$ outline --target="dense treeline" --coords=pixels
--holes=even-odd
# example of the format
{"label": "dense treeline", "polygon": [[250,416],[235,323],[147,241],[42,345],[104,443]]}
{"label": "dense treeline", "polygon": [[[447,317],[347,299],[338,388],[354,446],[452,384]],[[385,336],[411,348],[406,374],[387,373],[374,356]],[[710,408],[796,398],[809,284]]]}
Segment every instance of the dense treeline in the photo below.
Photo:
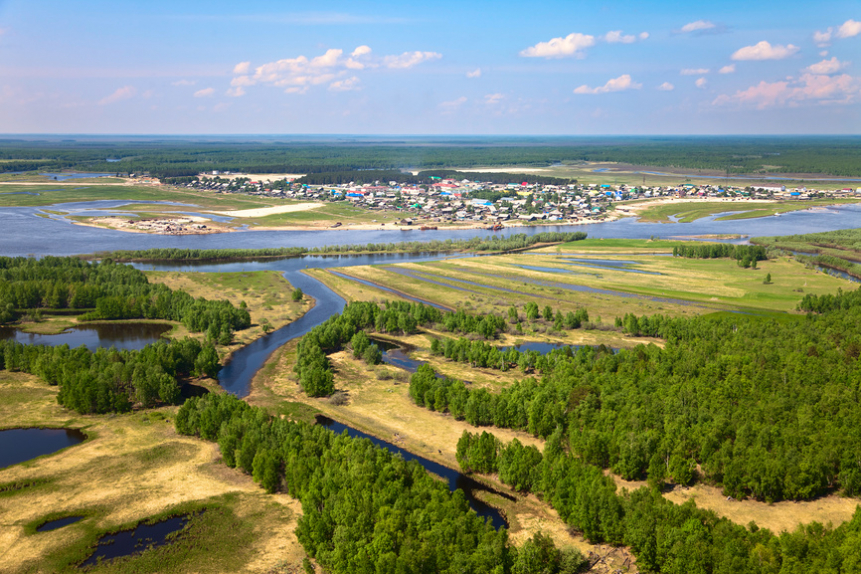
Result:
{"label": "dense treeline", "polygon": [[[540,377],[520,380],[496,394],[457,382],[437,379],[429,367],[418,370],[411,381],[410,394],[418,405],[450,413],[473,424],[518,429],[546,438],[558,428],[563,429],[573,451],[586,462],[610,469],[627,479],[667,479],[682,485],[700,479],[721,485],[726,495],[742,498],[748,496],[767,501],[814,498],[839,488],[852,497],[861,493],[861,379],[859,375],[861,298],[858,293],[807,299],[805,305],[823,314],[778,321],[746,316],[681,318],[625,316],[620,325],[627,333],[666,338],[665,348],[649,345],[619,352],[583,347],[574,352],[555,351],[535,360]],[[457,354],[458,360],[482,361],[479,346]],[[487,366],[496,366],[496,354]]]}
{"label": "dense treeline", "polygon": [[716,258],[730,258],[739,261],[747,260],[749,264],[754,261],[763,261],[768,259],[766,247],[757,245],[738,245],[726,243],[703,243],[691,242],[673,247],[673,256],[677,257],[703,259]]}
{"label": "dense treeline", "polygon": [[50,384],[59,386],[58,403],[82,414],[92,413],[127,412],[136,402],[145,408],[159,403],[175,404],[181,400],[181,386],[177,379],[188,376],[215,376],[218,369],[218,355],[211,343],[203,344],[189,337],[179,341],[159,341],[139,351],[108,349],[101,348],[92,353],[83,346],[72,350],[66,345],[55,347],[40,345],[24,345],[8,340],[0,341],[0,369],[30,373],[41,378]]}
{"label": "dense treeline", "polygon": [[84,320],[137,319],[166,319],[180,322],[192,332],[206,332],[209,338],[225,343],[231,342],[232,332],[250,327],[250,315],[246,308],[237,308],[226,301],[211,301],[201,298],[196,299],[183,291],[174,291],[162,284],[150,284],[144,273],[129,266],[117,264],[110,259],[91,263],[72,257],[46,257],[41,259],[0,257],[0,322],[14,321],[23,309],[71,309],[86,310],[78,319]]}
{"label": "dense treeline", "polygon": [[109,142],[89,139],[69,142],[5,140],[0,145],[0,171],[57,170],[68,169],[109,173],[150,173],[157,177],[182,177],[215,170],[251,173],[310,173],[374,169],[397,170],[404,168],[444,169],[454,166],[462,167],[527,165],[544,167],[561,162],[616,162],[637,165],[750,173],[755,172],[823,174],[861,176],[861,146],[857,137],[758,138],[744,137],[665,137],[629,138],[520,138],[498,137],[457,140],[442,138],[414,138],[385,142],[370,139],[363,141],[266,139],[255,141],[232,139],[217,141],[188,141],[168,140]]}
{"label": "dense treeline", "polygon": [[496,184],[520,183],[527,182],[531,184],[550,185],[565,185],[576,183],[577,179],[543,176],[532,174],[515,173],[493,172],[465,172],[454,170],[425,170],[418,173],[418,178],[423,178],[423,182],[427,182],[432,177],[447,179],[452,179],[460,181],[465,180]]}
{"label": "dense treeline", "polygon": [[195,249],[155,248],[143,250],[123,250],[97,253],[96,256],[104,259],[108,258],[118,262],[198,261],[220,261],[243,260],[259,258],[280,258],[297,257],[305,255],[325,255],[371,253],[410,253],[464,251],[501,252],[523,249],[541,243],[557,243],[584,240],[588,235],[584,232],[543,232],[531,235],[517,234],[509,236],[495,235],[485,238],[479,237],[463,240],[438,240],[391,243],[375,243],[348,245],[335,245],[311,248],[294,247],[284,248],[238,249]]}
{"label": "dense treeline", "polygon": [[473,435],[466,432],[458,444],[461,466],[466,471],[499,472],[500,480],[519,490],[535,492],[554,507],[568,524],[594,543],[605,542],[629,547],[637,559],[639,571],[681,574],[735,574],[741,572],[756,574],[849,573],[861,570],[861,509],[856,510],[852,520],[836,528],[813,523],[776,535],[751,523],[747,529],[709,511],[697,508],[692,501],[678,506],[663,498],[657,488],[644,487],[632,492],[617,493],[615,483],[598,469],[567,453],[563,433],[558,429],[547,441],[543,455],[534,447],[525,447],[516,440],[504,446],[487,433]]}
{"label": "dense treeline", "polygon": [[295,183],[311,185],[336,185],[353,183],[357,184],[373,184],[377,182],[385,184],[391,181],[403,184],[414,184],[427,183],[429,179],[398,170],[385,170],[369,169],[367,170],[359,170],[310,173],[296,180]]}
{"label": "dense treeline", "polygon": [[432,478],[416,461],[407,462],[365,439],[351,439],[346,433],[337,435],[321,426],[269,417],[263,409],[251,407],[233,396],[212,394],[185,402],[174,421],[178,432],[218,443],[225,464],[243,470],[269,492],[283,491],[300,500],[303,509],[295,533],[303,548],[327,571],[335,573],[413,574],[443,572],[513,574],[574,574],[584,562],[577,551],[558,551],[543,537],[534,538],[520,551],[509,543],[506,529],[497,531],[471,511],[461,491],[449,493],[445,484]]}

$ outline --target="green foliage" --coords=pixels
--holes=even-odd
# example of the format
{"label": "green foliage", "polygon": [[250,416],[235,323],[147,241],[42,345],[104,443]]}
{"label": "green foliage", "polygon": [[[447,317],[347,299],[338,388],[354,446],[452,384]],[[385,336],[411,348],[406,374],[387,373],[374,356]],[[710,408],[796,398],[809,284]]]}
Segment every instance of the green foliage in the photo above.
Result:
{"label": "green foliage", "polygon": [[24,345],[8,340],[0,341],[0,369],[34,374],[50,384],[59,386],[58,403],[80,413],[127,412],[137,401],[144,407],[151,407],[159,403],[176,404],[181,400],[178,378],[189,376],[214,376],[218,368],[218,355],[213,347],[190,338],[179,341],[159,341],[137,351],[98,348],[94,353],[83,346],[72,350],[66,345],[55,347],[36,345]]}
{"label": "green foliage", "polygon": [[[188,400],[179,410],[175,418],[176,432],[218,442],[220,448],[240,444],[255,452],[250,472],[265,487],[272,485],[298,499],[303,506],[295,535],[308,554],[323,568],[333,573],[376,572],[457,572],[481,574],[492,572],[503,574],[509,572],[515,551],[508,543],[506,529],[496,531],[470,509],[461,491],[450,493],[445,484],[432,478],[416,461],[407,462],[365,439],[352,439],[345,433],[339,436],[321,426],[272,418],[264,411],[227,394],[211,394]],[[278,477],[267,482],[267,472]],[[233,436],[229,445],[225,438],[226,434]]]}
{"label": "green foliage", "polygon": [[861,410],[858,399],[861,386],[857,362],[861,354],[861,338],[856,329],[861,320],[861,291],[822,297],[806,296],[801,308],[822,314],[782,321],[742,315],[687,318],[625,316],[621,322],[627,334],[664,337],[666,347],[642,346],[616,353],[604,348],[559,349],[543,355],[533,352],[501,351],[482,342],[446,340],[442,353],[448,358],[486,368],[506,368],[512,365],[539,376],[516,381],[496,394],[437,377],[430,367],[420,369],[410,380],[410,395],[417,405],[449,413],[474,425],[490,425],[521,430],[546,438],[562,428],[573,452],[589,463],[610,468],[628,480],[649,479],[656,487],[668,479],[683,485],[700,478],[722,485],[725,495],[769,501],[811,499],[839,488],[849,495],[861,494]]}
{"label": "green foliage", "polygon": [[293,290],[291,297],[294,302],[298,302],[302,300],[304,295],[301,289],[297,288]]}
{"label": "green foliage", "polygon": [[701,259],[722,258],[736,259],[740,265],[746,268],[753,264],[755,269],[755,262],[768,259],[766,247],[756,245],[739,245],[724,243],[691,242],[673,247],[673,255],[677,257]]}
{"label": "green foliage", "polygon": [[497,438],[491,433],[483,432],[479,435],[473,435],[465,430],[457,444],[456,457],[459,464],[466,472],[493,473],[497,471],[498,452],[501,446]]}
{"label": "green foliage", "polygon": [[[149,173],[157,177],[191,177],[213,170],[266,174],[335,172],[362,170],[440,169],[453,176],[450,167],[507,166],[515,165],[544,167],[561,162],[617,162],[625,164],[725,171],[729,168],[734,173],[752,173],[765,170],[774,173],[798,173],[861,176],[861,154],[856,137],[779,137],[757,138],[735,137],[662,137],[611,138],[601,141],[580,138],[523,140],[504,137],[485,138],[469,144],[423,138],[398,144],[366,142],[359,143],[290,141],[191,142],[141,141],[104,142],[8,141],[0,147],[1,171],[57,171],[65,169],[109,173]],[[463,177],[486,180],[500,175],[467,173]],[[523,181],[539,181],[539,175],[523,175]],[[121,163],[107,162],[105,158],[122,158]]]}
{"label": "green foliage", "polygon": [[179,321],[192,332],[215,332],[213,339],[230,339],[229,332],[250,327],[250,314],[244,307],[238,309],[226,301],[209,301],[202,298],[196,299],[182,291],[173,291],[163,284],[150,284],[142,272],[129,266],[116,264],[110,259],[89,263],[73,257],[46,257],[41,259],[0,257],[0,320],[11,321],[18,317],[15,309],[72,309],[89,310],[79,316],[79,320],[146,319],[165,319]]}
{"label": "green foliage", "polygon": [[311,248],[293,247],[285,248],[237,249],[192,249],[158,248],[134,251],[124,250],[109,252],[98,252],[97,256],[123,262],[194,261],[234,261],[297,257],[306,255],[348,253],[412,253],[465,251],[496,252],[519,251],[541,243],[561,243],[583,240],[588,236],[585,232],[544,232],[531,235],[517,234],[509,236],[495,235],[485,238],[478,237],[462,240],[439,240],[390,243],[375,243],[347,245],[333,245]]}

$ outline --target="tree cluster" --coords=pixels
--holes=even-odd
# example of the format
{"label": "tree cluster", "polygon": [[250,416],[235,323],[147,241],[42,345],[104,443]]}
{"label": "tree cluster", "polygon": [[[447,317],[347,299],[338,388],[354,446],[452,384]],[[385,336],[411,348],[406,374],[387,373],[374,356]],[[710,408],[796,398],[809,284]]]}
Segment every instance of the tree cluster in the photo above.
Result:
{"label": "tree cluster", "polygon": [[[572,449],[585,462],[611,469],[626,479],[648,479],[686,484],[698,479],[723,486],[725,495],[769,501],[810,499],[840,489],[848,495],[861,495],[861,377],[859,373],[861,306],[856,295],[836,295],[833,304],[826,297],[822,315],[797,316],[778,321],[750,316],[678,318],[626,316],[622,323],[629,333],[666,338],[664,349],[651,344],[617,352],[589,347],[553,352],[535,359],[539,378],[525,378],[496,393],[436,377],[431,367],[424,366],[411,378],[410,395],[417,404],[475,424],[522,430],[545,438],[561,427]],[[476,360],[465,352],[451,355],[459,360]]]}
{"label": "tree cluster", "polygon": [[115,264],[110,258],[100,262],[86,262],[74,257],[46,257],[41,259],[0,257],[0,322],[13,321],[20,315],[20,309],[74,309],[83,311],[78,320],[147,319],[164,319],[182,322],[191,332],[207,332],[208,338],[229,344],[232,332],[250,327],[250,313],[243,307],[237,308],[227,301],[210,301],[203,298],[196,299],[183,291],[174,291],[162,284],[150,284],[143,272],[126,265]]}
{"label": "tree cluster", "polygon": [[707,243],[692,242],[673,247],[673,256],[677,257],[701,259],[726,258],[735,259],[742,266],[746,268],[753,266],[755,269],[757,261],[763,261],[768,259],[766,247],[759,245],[738,245],[726,243]]}
{"label": "tree cluster", "polygon": [[[719,517],[713,512],[697,508],[692,500],[678,506],[666,500],[657,488],[643,487],[631,492],[618,492],[612,479],[571,453],[574,445],[566,445],[561,427],[548,438],[543,454],[533,447],[524,447],[516,441],[503,446],[496,443],[496,461],[490,439],[466,432],[458,444],[488,444],[481,457],[482,469],[498,469],[500,480],[519,490],[533,492],[552,505],[567,524],[582,533],[589,542],[628,546],[636,557],[638,570],[646,572],[681,574],[731,574],[742,572],[757,574],[799,574],[811,572],[843,573],[856,572],[861,568],[861,509],[856,510],[852,520],[836,528],[813,523],[777,535],[752,523],[746,528]],[[475,470],[470,461],[458,459],[464,471]]]}
{"label": "tree cluster", "polygon": [[0,369],[29,373],[38,376],[50,384],[59,386],[58,403],[81,414],[129,411],[137,403],[146,408],[160,403],[175,404],[181,401],[181,386],[178,379],[189,376],[215,376],[218,369],[218,356],[212,344],[202,344],[194,339],[186,338],[179,341],[159,341],[137,351],[98,348],[94,353],[83,347],[72,349],[65,345],[55,347],[39,345],[24,345],[8,340],[0,341]]}
{"label": "tree cluster", "polygon": [[175,418],[176,431],[218,443],[225,464],[248,473],[269,492],[283,491],[298,499],[303,506],[295,534],[306,551],[326,570],[334,573],[413,574],[441,572],[512,574],[575,573],[582,563],[582,557],[572,551],[560,552],[543,536],[532,540],[520,551],[509,543],[506,529],[496,530],[471,511],[461,491],[449,492],[445,484],[432,478],[416,461],[407,462],[365,439],[352,439],[345,433],[337,435],[323,427],[269,417],[264,410],[250,406],[231,395],[212,394],[186,401]]}

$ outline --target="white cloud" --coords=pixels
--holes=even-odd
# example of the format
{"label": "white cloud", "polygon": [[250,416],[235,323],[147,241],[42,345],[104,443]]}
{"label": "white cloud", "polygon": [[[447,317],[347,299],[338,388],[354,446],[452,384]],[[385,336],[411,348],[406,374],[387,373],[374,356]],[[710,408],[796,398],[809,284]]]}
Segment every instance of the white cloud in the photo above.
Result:
{"label": "white cloud", "polygon": [[171,83],[171,85],[176,86],[192,86],[196,84],[196,81],[183,79],[181,80],[175,81]]}
{"label": "white cloud", "polygon": [[624,35],[621,30],[607,32],[603,38],[605,42],[612,43],[623,43],[627,44],[635,42],[637,38],[633,35]]}
{"label": "white cloud", "polygon": [[839,27],[836,33],[836,37],[843,39],[853,37],[861,34],[861,22],[850,19],[848,20]]}
{"label": "white cloud", "polygon": [[493,105],[498,103],[505,98],[504,94],[498,93],[488,94],[484,96],[485,103],[489,105]]}
{"label": "white cloud", "polygon": [[649,38],[649,36],[650,36],[648,32],[642,32],[638,35],[641,40],[645,40]]}
{"label": "white cloud", "polygon": [[441,102],[438,106],[443,113],[452,113],[461,107],[465,103],[469,100],[464,96],[462,96],[454,100],[450,101]]}
{"label": "white cloud", "polygon": [[398,56],[386,56],[383,60],[383,65],[388,68],[393,69],[407,69],[424,62],[441,58],[441,54],[434,52],[428,52],[417,51],[413,52],[406,52]]}
{"label": "white cloud", "polygon": [[688,33],[698,31],[706,30],[716,28],[716,26],[713,22],[704,20],[698,20],[693,22],[688,23],[681,27],[681,32]]}
{"label": "white cloud", "polygon": [[697,79],[695,83],[696,87],[700,88],[704,88],[705,87],[707,83],[707,79],[704,77],[700,77],[702,78]]}
{"label": "white cloud", "polygon": [[357,70],[361,70],[367,67],[377,67],[365,57],[369,55],[372,51],[371,48],[365,45],[361,45],[354,49],[350,58],[347,59],[344,65],[350,69]]}
{"label": "white cloud", "polygon": [[858,96],[861,91],[861,81],[846,74],[835,76],[811,74],[807,73],[797,79],[789,78],[783,81],[769,83],[764,81],[745,90],[739,90],[735,94],[718,96],[712,103],[716,105],[737,104],[743,106],[751,106],[761,109],[786,106],[791,107],[797,106],[804,102],[823,105],[852,103],[858,100]]}
{"label": "white cloud", "polygon": [[571,56],[580,58],[584,57],[584,50],[595,45],[595,37],[591,35],[586,35],[578,33],[572,33],[565,37],[554,38],[546,42],[542,42],[521,51],[520,56],[525,57],[560,58],[562,57]]}
{"label": "white cloud", "polygon": [[658,90],[663,91],[670,91],[674,90],[674,85],[668,82],[664,82],[659,86],[657,88]]}
{"label": "white cloud", "polygon": [[721,74],[727,74],[734,73],[736,70],[735,64],[731,64],[723,66],[719,69],[718,73]]}
{"label": "white cloud", "polygon": [[211,87],[209,88],[201,89],[197,91],[193,94],[195,98],[210,97],[215,93],[215,89]]}
{"label": "white cloud", "polygon": [[766,41],[761,41],[755,45],[743,47],[732,54],[731,59],[736,61],[755,60],[778,60],[786,58],[798,52],[799,48],[791,44],[784,45],[772,45]]}
{"label": "white cloud", "polygon": [[321,55],[309,59],[303,55],[293,58],[286,58],[258,66],[252,70],[249,62],[243,62],[234,67],[235,76],[231,81],[231,87],[226,94],[235,98],[245,95],[248,87],[262,84],[266,84],[285,89],[285,93],[294,94],[307,92],[310,87],[329,83],[330,90],[343,91],[358,89],[359,78],[350,72],[384,66],[391,69],[406,69],[426,61],[441,58],[440,54],[433,52],[406,52],[398,56],[385,56],[381,58],[374,58],[370,47],[361,44],[346,57],[341,49],[329,49]]}
{"label": "white cloud", "polygon": [[475,70],[467,72],[466,75],[467,78],[477,78],[481,77],[482,72],[480,68],[475,69]]}
{"label": "white cloud", "polygon": [[111,94],[101,99],[98,103],[100,105],[106,105],[129,99],[135,96],[137,92],[136,88],[132,86],[124,86],[116,90]]}
{"label": "white cloud", "polygon": [[632,81],[630,74],[625,74],[610,80],[603,86],[592,88],[586,85],[582,85],[574,90],[574,94],[602,94],[612,92],[624,91],[631,89],[640,89],[643,85]]}
{"label": "white cloud", "polygon": [[339,80],[334,82],[329,86],[329,90],[336,91],[351,91],[361,89],[359,85],[360,81],[358,77],[354,76],[343,80]]}
{"label": "white cloud", "polygon": [[695,22],[689,22],[682,27],[682,32],[697,32],[700,30],[709,30],[715,27],[714,22],[710,22],[707,20],[698,20]]}
{"label": "white cloud", "polygon": [[829,53],[828,50],[823,50],[819,52],[819,55],[824,58],[825,57],[827,57]]}
{"label": "white cloud", "polygon": [[360,45],[351,53],[351,57],[356,58],[370,54],[372,50],[369,46],[365,45]]}
{"label": "white cloud", "polygon": [[710,71],[710,69],[704,68],[697,68],[695,69],[682,69],[680,72],[681,75],[699,75],[708,74]]}
{"label": "white cloud", "polygon": [[848,65],[848,62],[841,62],[835,57],[833,57],[829,60],[825,60],[809,66],[804,71],[814,74],[832,74],[844,68]]}
{"label": "white cloud", "polygon": [[822,47],[826,47],[831,43],[833,28],[828,28],[825,32],[817,31],[813,34],[813,39],[817,46]]}

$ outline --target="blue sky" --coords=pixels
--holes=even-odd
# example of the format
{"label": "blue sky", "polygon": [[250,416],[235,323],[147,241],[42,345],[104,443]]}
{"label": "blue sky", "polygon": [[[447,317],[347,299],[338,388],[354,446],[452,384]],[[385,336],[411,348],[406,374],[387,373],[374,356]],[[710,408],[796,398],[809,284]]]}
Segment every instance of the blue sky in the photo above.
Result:
{"label": "blue sky", "polygon": [[307,3],[254,1],[45,1],[0,0],[0,133],[209,134],[303,133],[442,134],[858,134],[861,127],[861,5],[857,0],[837,2],[725,2],[429,1],[415,7],[402,2],[329,2]]}

